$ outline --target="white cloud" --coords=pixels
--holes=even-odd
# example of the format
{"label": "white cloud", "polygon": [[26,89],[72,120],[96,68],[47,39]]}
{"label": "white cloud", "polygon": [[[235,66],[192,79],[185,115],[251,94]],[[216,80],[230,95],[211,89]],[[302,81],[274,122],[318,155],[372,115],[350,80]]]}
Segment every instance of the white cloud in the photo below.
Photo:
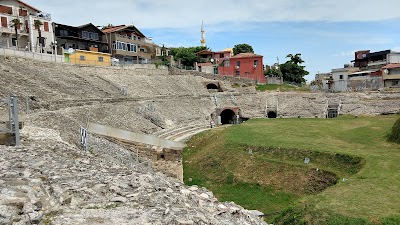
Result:
{"label": "white cloud", "polygon": [[199,26],[202,20],[209,25],[234,22],[240,26],[240,22],[248,21],[257,22],[300,21],[330,21],[334,22],[351,21],[377,21],[400,18],[398,11],[400,7],[400,0],[365,0],[361,2],[357,0],[321,0],[317,1],[301,0],[282,0],[278,1],[266,0],[222,0],[218,1],[206,0],[199,1],[187,0],[151,0],[115,0],[111,1],[105,0],[72,0],[66,1],[44,0],[24,0],[29,4],[42,10],[51,13],[54,21],[74,25],[78,25],[90,22],[100,25],[109,23],[116,24],[129,24],[133,23],[140,28],[185,28]]}

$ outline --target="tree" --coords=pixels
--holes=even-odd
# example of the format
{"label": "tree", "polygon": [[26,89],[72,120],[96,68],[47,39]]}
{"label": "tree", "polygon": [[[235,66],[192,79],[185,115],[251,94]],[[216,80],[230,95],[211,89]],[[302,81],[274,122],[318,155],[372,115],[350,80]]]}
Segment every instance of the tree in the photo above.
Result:
{"label": "tree", "polygon": [[44,42],[44,38],[42,38],[41,27],[44,24],[39,20],[35,20],[34,22],[34,26],[38,31],[38,36],[40,47],[40,52],[43,53]]}
{"label": "tree", "polygon": [[301,58],[301,54],[297,54],[293,56],[294,55],[290,54],[285,58],[290,58],[288,61],[283,64],[280,65],[280,71],[282,72],[284,80],[290,82],[298,83],[299,84],[305,82],[304,76],[308,75],[310,73],[309,72],[305,70],[305,66],[300,65],[304,62]]}
{"label": "tree", "polygon": [[280,69],[276,67],[271,67],[270,69],[266,70],[266,71],[265,75],[271,77],[282,77],[283,75]]}
{"label": "tree", "polygon": [[196,47],[184,47],[174,48],[170,50],[170,55],[173,55],[175,59],[180,60],[182,65],[187,66],[193,66],[195,62],[199,62],[200,60],[200,58],[195,54],[203,50],[211,50],[207,47],[203,46],[198,46]]}
{"label": "tree", "polygon": [[16,39],[16,44],[15,42],[17,49],[18,47],[19,41],[18,34],[18,30],[20,27],[22,23],[21,22],[18,18],[16,18],[10,21],[11,25],[9,26],[14,27]]}
{"label": "tree", "polygon": [[236,55],[240,53],[254,53],[253,47],[248,44],[244,44],[246,43],[242,44],[238,44],[234,46],[233,51],[234,55]]}
{"label": "tree", "polygon": [[289,54],[285,57],[288,58],[290,58],[290,62],[297,64],[302,64],[304,62],[301,58],[301,54],[298,53],[294,55],[293,54]]}

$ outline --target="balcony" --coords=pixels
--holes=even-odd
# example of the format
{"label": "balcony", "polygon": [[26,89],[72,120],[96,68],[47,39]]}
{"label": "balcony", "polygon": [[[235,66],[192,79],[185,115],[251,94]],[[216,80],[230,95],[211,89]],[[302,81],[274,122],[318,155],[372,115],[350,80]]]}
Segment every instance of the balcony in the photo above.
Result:
{"label": "balcony", "polygon": [[[15,34],[15,29],[12,27],[0,27],[0,33]],[[23,36],[28,35],[28,33],[26,29],[19,29],[17,30],[18,34],[19,35]]]}
{"label": "balcony", "polygon": [[381,60],[379,61],[370,62],[369,61],[368,66],[375,66],[386,65],[387,63],[387,61],[385,60]]}
{"label": "balcony", "polygon": [[114,37],[116,41],[127,42],[125,43],[130,43],[143,46],[152,47],[154,46],[154,44],[152,40],[147,38],[145,38],[138,40],[132,39],[132,37],[127,35],[125,35],[113,34],[115,35]]}

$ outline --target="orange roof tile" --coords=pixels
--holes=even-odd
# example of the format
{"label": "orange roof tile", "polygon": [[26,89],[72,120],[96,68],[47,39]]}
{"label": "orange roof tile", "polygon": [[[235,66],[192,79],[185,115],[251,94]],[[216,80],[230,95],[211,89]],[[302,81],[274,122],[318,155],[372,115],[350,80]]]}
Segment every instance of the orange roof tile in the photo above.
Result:
{"label": "orange roof tile", "polygon": [[381,68],[385,69],[389,69],[400,68],[400,63],[392,63],[394,64],[389,64]]}
{"label": "orange roof tile", "polygon": [[214,65],[210,62],[205,62],[207,63],[197,63],[197,66],[210,66]]}
{"label": "orange roof tile", "polygon": [[128,26],[122,25],[117,25],[119,26],[115,26],[108,28],[104,29],[103,32],[106,33],[110,33],[115,31],[120,30]]}
{"label": "orange roof tile", "polygon": [[232,58],[247,58],[258,57],[262,57],[262,56],[257,54],[251,53],[240,53],[231,57]]}

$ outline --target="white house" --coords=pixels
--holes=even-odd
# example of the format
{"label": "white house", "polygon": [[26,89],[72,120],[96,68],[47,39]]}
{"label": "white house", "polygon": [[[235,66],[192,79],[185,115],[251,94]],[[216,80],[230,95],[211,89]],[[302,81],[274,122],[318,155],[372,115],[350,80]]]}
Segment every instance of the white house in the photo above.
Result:
{"label": "white house", "polygon": [[[52,52],[54,40],[54,34],[51,19],[51,15],[43,12],[19,0],[0,0],[0,47],[16,47],[21,50],[29,50],[35,52],[39,52],[41,48],[40,47],[43,43],[43,48],[44,52]],[[42,39],[42,43],[39,40],[39,33],[37,27],[35,27],[35,21],[41,21],[42,24],[39,28],[41,32]],[[17,26],[17,36],[14,28],[15,20],[20,20],[20,25]]]}

